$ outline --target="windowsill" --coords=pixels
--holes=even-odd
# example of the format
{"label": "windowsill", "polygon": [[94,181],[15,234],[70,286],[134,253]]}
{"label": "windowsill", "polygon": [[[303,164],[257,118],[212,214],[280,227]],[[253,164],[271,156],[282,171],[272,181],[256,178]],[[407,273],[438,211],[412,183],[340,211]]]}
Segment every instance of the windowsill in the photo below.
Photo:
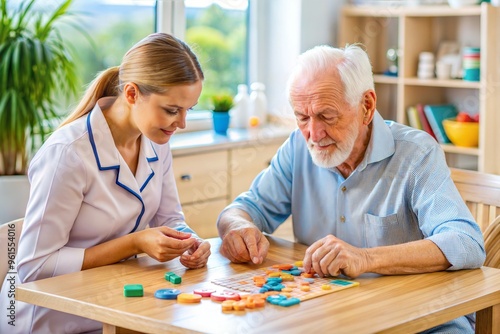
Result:
{"label": "windowsill", "polygon": [[212,129],[212,116],[210,111],[200,111],[198,112],[188,113],[186,120],[186,127],[183,129],[177,129],[175,134],[198,131],[208,130]]}
{"label": "windowsill", "polygon": [[[203,131],[208,130],[212,130],[213,126],[212,119],[212,112],[208,110],[204,111],[200,111],[189,113],[186,118],[186,127],[183,129],[177,129],[175,134]],[[295,118],[274,116],[268,115],[268,124],[264,127],[273,127],[295,128],[296,124]],[[230,128],[232,127],[230,124]]]}
{"label": "windowsill", "polygon": [[294,129],[293,127],[274,124],[267,124],[261,127],[249,129],[243,129],[229,128],[226,135],[216,134],[211,127],[209,130],[193,131],[174,134],[170,141],[170,147],[174,156],[211,151],[214,150],[220,150],[251,145],[263,145],[275,143],[283,143]]}

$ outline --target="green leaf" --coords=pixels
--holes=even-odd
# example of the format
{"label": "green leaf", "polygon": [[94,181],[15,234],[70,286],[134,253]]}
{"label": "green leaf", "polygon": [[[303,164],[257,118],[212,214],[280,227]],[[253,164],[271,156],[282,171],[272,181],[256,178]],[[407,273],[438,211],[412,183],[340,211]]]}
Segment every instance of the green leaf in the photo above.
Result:
{"label": "green leaf", "polygon": [[[72,56],[73,51],[68,40],[63,39],[59,31],[61,22],[77,26],[77,20],[69,21],[75,15],[68,11],[73,0],[65,0],[59,6],[48,13],[40,12],[35,5],[36,0],[25,0],[15,1],[17,7],[7,6],[7,0],[0,0],[0,149],[0,174],[24,173],[27,161],[28,144],[35,145],[34,136],[45,139],[52,130],[50,126],[52,119],[57,118],[58,100],[76,94],[79,79],[76,74],[75,63]],[[91,38],[81,28],[79,32],[87,38]]]}
{"label": "green leaf", "polygon": [[41,29],[39,32],[40,33],[39,37],[41,40],[45,40],[48,37],[52,30],[54,22],[66,14],[67,11],[72,2],[72,0],[66,0],[54,11],[52,15]]}
{"label": "green leaf", "polygon": [[21,4],[18,10],[19,15],[16,17],[18,17],[18,21],[16,25],[16,30],[25,30],[26,28],[27,23],[25,23],[24,19],[28,16],[29,18],[30,11],[34,4],[36,0],[29,0],[31,1],[25,2],[21,1]]}

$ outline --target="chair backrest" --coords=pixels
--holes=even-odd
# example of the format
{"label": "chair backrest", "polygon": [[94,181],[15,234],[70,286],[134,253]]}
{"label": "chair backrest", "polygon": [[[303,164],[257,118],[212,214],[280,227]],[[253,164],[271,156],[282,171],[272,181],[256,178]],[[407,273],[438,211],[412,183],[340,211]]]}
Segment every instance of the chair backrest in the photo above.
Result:
{"label": "chair backrest", "polygon": [[452,178],[463,199],[483,232],[484,232],[500,213],[500,175],[488,174],[474,171],[450,168]]}
{"label": "chair backrest", "polygon": [[487,254],[486,259],[484,265],[489,267],[500,268],[500,216],[498,216],[487,228],[484,233],[485,249],[487,250]]}
{"label": "chair backrest", "polygon": [[[1,225],[0,226],[0,290],[6,275],[9,272],[13,272],[17,270],[15,267],[16,263],[14,258],[17,253],[18,244],[24,220],[24,218],[19,218],[21,219],[14,220]],[[15,266],[12,269],[11,265]]]}

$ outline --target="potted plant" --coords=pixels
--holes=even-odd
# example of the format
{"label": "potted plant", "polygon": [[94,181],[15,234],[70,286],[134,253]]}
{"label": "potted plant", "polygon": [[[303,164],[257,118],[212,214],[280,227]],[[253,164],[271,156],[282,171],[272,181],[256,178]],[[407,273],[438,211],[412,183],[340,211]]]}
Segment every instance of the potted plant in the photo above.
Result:
{"label": "potted plant", "polygon": [[231,94],[225,93],[217,94],[211,97],[213,107],[212,110],[214,130],[216,133],[225,135],[229,126],[230,118],[229,111],[233,105],[233,98]]}
{"label": "potted plant", "polygon": [[[25,175],[29,163],[30,153],[34,151],[38,145],[44,141],[52,129],[51,125],[58,115],[56,102],[75,94],[79,83],[75,70],[75,64],[70,52],[68,43],[62,38],[59,28],[61,23],[75,24],[63,19],[70,17],[69,7],[73,0],[64,0],[59,6],[49,13],[39,10],[47,6],[35,4],[36,0],[18,1],[0,0],[0,182],[5,181],[7,175]],[[16,196],[0,184],[0,189],[9,191],[4,199],[0,193],[0,201],[8,210]],[[12,178],[6,182],[13,183]],[[27,187],[22,187],[26,193]]]}

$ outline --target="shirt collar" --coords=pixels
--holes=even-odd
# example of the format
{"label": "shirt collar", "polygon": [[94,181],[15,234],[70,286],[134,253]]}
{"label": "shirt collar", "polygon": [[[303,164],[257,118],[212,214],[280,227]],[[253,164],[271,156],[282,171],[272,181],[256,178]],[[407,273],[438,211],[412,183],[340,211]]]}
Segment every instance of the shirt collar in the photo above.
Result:
{"label": "shirt collar", "polygon": [[115,168],[120,165],[120,154],[116,147],[110,130],[108,124],[98,103],[97,102],[94,108],[87,117],[87,126],[89,137],[99,169],[108,169]]}
{"label": "shirt collar", "polygon": [[[87,125],[88,125],[89,137],[93,147],[95,156],[99,166],[102,169],[107,169],[121,165],[120,164],[120,154],[116,147],[110,129],[98,102],[88,117],[89,117]],[[139,159],[139,167],[142,161],[149,162],[159,160],[150,140],[143,135],[141,136],[141,147]]]}
{"label": "shirt collar", "polygon": [[372,123],[372,128],[371,137],[364,157],[357,169],[361,171],[365,169],[368,164],[381,161],[393,155],[395,151],[395,147],[394,138],[390,129],[390,126],[395,122],[391,121],[385,121],[379,113],[378,111],[375,111]]}

